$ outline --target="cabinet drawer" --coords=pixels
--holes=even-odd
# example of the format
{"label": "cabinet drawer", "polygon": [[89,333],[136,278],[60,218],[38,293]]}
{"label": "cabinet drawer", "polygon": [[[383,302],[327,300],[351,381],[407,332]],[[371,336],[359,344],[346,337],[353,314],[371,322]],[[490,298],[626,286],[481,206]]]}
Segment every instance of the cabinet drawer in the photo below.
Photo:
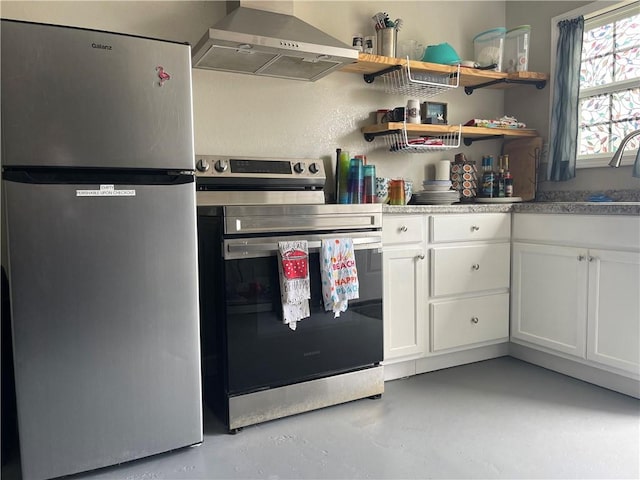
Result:
{"label": "cabinet drawer", "polygon": [[424,234],[425,223],[423,215],[406,215],[402,216],[392,215],[383,215],[383,224],[382,228],[383,238],[383,246],[390,244],[397,244],[422,242],[425,237]]}
{"label": "cabinet drawer", "polygon": [[510,237],[510,214],[500,213],[492,214],[469,214],[435,215],[430,217],[431,242],[436,243],[500,239],[508,240]]}
{"label": "cabinet drawer", "polygon": [[493,289],[508,288],[510,279],[510,243],[497,243],[492,244],[452,247],[437,247],[431,249],[431,290],[432,296],[436,296],[467,293]]}
{"label": "cabinet drawer", "polygon": [[473,298],[443,302],[438,302],[431,304],[432,352],[489,341],[508,338],[509,332],[509,294],[499,294]]}

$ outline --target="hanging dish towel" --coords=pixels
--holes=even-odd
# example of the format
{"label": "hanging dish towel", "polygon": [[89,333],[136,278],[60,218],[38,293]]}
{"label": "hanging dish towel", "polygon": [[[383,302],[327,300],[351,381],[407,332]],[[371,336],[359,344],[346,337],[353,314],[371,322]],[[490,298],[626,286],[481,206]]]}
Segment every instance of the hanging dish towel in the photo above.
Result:
{"label": "hanging dish towel", "polygon": [[359,298],[359,287],[355,257],[352,240],[347,237],[322,240],[321,271],[323,298],[325,310],[334,312],[334,317],[339,317],[341,312],[347,311],[348,300]]}
{"label": "hanging dish towel", "polygon": [[310,292],[310,285],[308,267],[308,244],[306,240],[292,241],[278,242],[279,249],[278,262],[284,323],[289,325],[292,330],[296,329],[299,320],[310,316],[309,306]]}

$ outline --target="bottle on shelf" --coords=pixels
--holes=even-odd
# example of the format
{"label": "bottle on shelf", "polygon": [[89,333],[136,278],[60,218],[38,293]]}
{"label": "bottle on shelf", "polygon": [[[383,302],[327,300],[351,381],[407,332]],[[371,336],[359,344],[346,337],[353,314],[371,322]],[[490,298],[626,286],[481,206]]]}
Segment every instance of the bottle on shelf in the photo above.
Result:
{"label": "bottle on shelf", "polygon": [[494,186],[494,197],[498,197],[503,198],[505,197],[505,188],[504,175],[503,160],[503,156],[499,156],[498,161],[498,169],[495,175]]}
{"label": "bottle on shelf", "polygon": [[487,155],[482,157],[482,169],[481,192],[481,196],[486,198],[490,198],[494,197],[494,191],[495,177],[493,169],[493,156]]}
{"label": "bottle on shelf", "polygon": [[504,179],[505,197],[513,197],[513,178],[509,170],[509,158],[508,154],[503,156],[504,162]]}

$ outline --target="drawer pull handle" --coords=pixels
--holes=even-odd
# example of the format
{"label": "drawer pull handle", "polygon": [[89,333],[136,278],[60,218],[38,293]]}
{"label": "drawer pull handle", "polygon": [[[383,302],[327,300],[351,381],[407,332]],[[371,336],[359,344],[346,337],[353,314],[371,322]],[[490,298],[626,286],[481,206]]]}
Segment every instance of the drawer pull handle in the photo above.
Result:
{"label": "drawer pull handle", "polygon": [[480,267],[479,264],[473,264],[472,267],[472,269],[476,271],[479,270]]}
{"label": "drawer pull handle", "polygon": [[472,224],[471,229],[472,233],[473,231],[477,231],[481,228],[479,226],[473,225]]}
{"label": "drawer pull handle", "polygon": [[408,228],[404,225],[402,226],[401,226],[399,230],[402,232],[407,232],[408,230]]}
{"label": "drawer pull handle", "polygon": [[417,259],[424,260],[425,256],[424,254],[420,254],[416,257],[419,258]]}
{"label": "drawer pull handle", "polygon": [[586,255],[578,255],[577,259],[579,260],[577,261],[584,261],[586,257],[584,256]]}
{"label": "drawer pull handle", "polygon": [[471,319],[471,323],[476,324],[478,324],[479,320],[479,318],[477,317],[472,317]]}

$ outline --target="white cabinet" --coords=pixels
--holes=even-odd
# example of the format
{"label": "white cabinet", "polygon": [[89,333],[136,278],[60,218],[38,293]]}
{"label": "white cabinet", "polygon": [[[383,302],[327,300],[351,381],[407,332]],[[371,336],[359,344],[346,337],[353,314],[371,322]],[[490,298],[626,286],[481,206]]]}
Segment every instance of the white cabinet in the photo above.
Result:
{"label": "white cabinet", "polygon": [[384,364],[399,360],[405,360],[422,356],[425,350],[426,341],[425,320],[426,303],[425,298],[427,294],[426,277],[425,235],[426,221],[423,215],[383,215],[383,307],[384,329]]}
{"label": "white cabinet", "polygon": [[584,358],[586,345],[586,329],[587,267],[585,251],[571,247],[514,243],[513,248],[511,299],[512,303],[511,339],[519,339],[555,350]]}
{"label": "white cabinet", "polygon": [[509,304],[508,293],[478,297],[436,302],[431,304],[432,344],[432,351],[436,352],[500,339],[505,339],[509,336],[508,324]]}
{"label": "white cabinet", "polygon": [[434,355],[494,343],[507,342],[509,334],[510,234],[510,213],[484,213],[480,214],[463,214],[431,215],[430,220],[430,240],[429,244],[430,264],[430,354]]}
{"label": "white cabinet", "polygon": [[534,348],[541,347],[544,351],[562,354],[586,364],[637,377],[640,372],[640,219],[636,217],[613,216],[515,214],[512,268],[511,309],[511,341]]}
{"label": "white cabinet", "polygon": [[640,253],[590,249],[587,254],[587,262],[589,266],[587,334],[587,359],[637,374],[640,370]]}

